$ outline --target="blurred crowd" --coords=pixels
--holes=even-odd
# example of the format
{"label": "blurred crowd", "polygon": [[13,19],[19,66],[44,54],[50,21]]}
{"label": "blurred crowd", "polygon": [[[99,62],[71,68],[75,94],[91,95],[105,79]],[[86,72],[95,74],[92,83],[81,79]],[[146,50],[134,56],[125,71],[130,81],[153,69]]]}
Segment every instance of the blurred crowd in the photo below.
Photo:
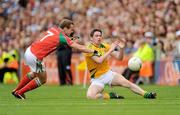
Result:
{"label": "blurred crowd", "polygon": [[[146,42],[154,49],[155,59],[159,60],[160,59],[169,56],[176,59],[180,58],[180,0],[1,0],[0,7],[0,64],[2,69],[5,65],[4,62],[6,58],[11,57],[9,60],[13,60],[14,59],[18,61],[21,54],[28,45],[32,43],[43,31],[52,26],[64,18],[68,18],[73,20],[75,24],[75,30],[78,35],[82,43],[90,42],[89,32],[94,28],[99,28],[103,30],[104,37],[107,42],[111,42],[115,37],[125,38],[127,41],[127,45],[125,51],[127,55],[135,51],[142,42]],[[149,43],[145,39],[150,38]]]}

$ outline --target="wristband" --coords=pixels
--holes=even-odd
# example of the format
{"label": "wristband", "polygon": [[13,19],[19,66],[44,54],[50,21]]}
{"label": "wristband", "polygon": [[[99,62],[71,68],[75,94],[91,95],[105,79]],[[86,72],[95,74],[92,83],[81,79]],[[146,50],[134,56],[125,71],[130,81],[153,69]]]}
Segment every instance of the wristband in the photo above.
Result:
{"label": "wristband", "polygon": [[94,50],[94,54],[98,54],[98,51]]}

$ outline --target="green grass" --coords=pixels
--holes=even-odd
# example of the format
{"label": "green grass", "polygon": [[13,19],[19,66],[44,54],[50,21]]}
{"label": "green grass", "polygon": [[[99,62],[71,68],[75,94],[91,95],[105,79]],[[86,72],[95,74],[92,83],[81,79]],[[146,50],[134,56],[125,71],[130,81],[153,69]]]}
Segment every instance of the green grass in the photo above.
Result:
{"label": "green grass", "polygon": [[86,100],[86,90],[88,89],[83,89],[82,86],[65,86],[61,87],[57,86],[43,86],[40,88],[30,92],[26,93],[27,99],[23,101],[15,99],[11,94],[11,90],[16,86],[12,85],[0,85],[0,115],[180,115],[180,87],[176,86],[177,87],[157,86],[152,85],[146,86],[141,86],[145,89],[149,91],[155,91],[158,95],[157,99],[153,100],[148,100],[141,97],[124,88],[106,88],[106,91],[115,91],[126,97],[122,100]]}

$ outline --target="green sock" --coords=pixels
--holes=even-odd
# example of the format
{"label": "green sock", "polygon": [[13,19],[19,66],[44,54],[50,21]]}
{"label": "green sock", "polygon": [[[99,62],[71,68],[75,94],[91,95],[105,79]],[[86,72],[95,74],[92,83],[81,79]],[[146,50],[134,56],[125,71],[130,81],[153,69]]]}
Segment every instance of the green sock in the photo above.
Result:
{"label": "green sock", "polygon": [[149,92],[146,92],[143,97],[146,98],[150,97],[149,96]]}
{"label": "green sock", "polygon": [[109,93],[110,99],[115,98],[115,94],[111,92]]}

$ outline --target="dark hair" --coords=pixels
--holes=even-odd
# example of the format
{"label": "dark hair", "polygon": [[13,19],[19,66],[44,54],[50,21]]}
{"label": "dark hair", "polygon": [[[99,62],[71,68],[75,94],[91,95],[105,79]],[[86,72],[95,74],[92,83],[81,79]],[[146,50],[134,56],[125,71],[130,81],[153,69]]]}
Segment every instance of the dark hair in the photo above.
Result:
{"label": "dark hair", "polygon": [[60,25],[59,23],[60,28],[64,29],[65,27],[69,29],[70,27],[70,25],[74,25],[73,21],[72,21],[68,19],[63,19],[60,23]]}
{"label": "dark hair", "polygon": [[93,37],[94,33],[97,31],[101,33],[102,35],[102,30],[98,29],[93,29],[90,34],[90,37]]}

